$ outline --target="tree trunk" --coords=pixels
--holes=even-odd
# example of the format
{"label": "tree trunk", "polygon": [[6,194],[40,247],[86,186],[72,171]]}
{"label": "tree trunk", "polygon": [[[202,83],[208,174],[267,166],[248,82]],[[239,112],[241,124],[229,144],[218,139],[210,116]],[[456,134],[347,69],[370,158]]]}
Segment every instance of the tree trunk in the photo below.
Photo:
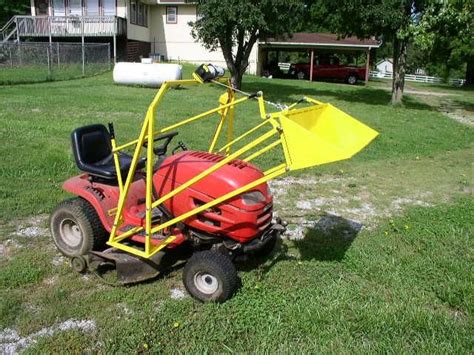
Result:
{"label": "tree trunk", "polygon": [[[243,74],[234,59],[232,54],[232,50],[230,46],[223,45],[221,44],[221,46],[224,58],[231,76],[231,83],[232,87],[236,89],[240,89],[241,87]],[[221,43],[224,43],[222,40]]]}
{"label": "tree trunk", "polygon": [[248,58],[249,58],[252,48],[256,42],[258,35],[257,29],[253,29],[252,32],[247,41],[245,41],[245,31],[239,32],[237,37],[239,38],[237,50],[235,56],[233,54],[233,46],[232,42],[228,40],[228,36],[223,36],[219,41],[225,61],[231,75],[231,84],[233,88],[241,90],[243,76],[249,64]]}
{"label": "tree trunk", "polygon": [[407,39],[400,39],[395,36],[393,44],[393,71],[392,92],[391,105],[398,105],[402,103],[403,93],[404,88],[406,67],[407,47]]}
{"label": "tree trunk", "polygon": [[231,84],[234,89],[238,89],[239,90],[241,89],[242,81],[243,74],[242,74],[238,71],[234,72],[236,73],[231,73]]}
{"label": "tree trunk", "polygon": [[474,85],[474,58],[468,58],[466,70],[466,77],[465,75],[466,83],[464,84],[469,85]]}

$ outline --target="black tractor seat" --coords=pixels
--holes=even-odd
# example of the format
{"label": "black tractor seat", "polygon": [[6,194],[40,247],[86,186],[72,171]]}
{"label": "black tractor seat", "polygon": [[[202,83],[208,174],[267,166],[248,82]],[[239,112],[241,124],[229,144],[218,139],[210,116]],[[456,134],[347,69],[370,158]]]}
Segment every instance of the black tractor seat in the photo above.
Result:
{"label": "black tractor seat", "polygon": [[[78,128],[73,131],[71,135],[72,141],[72,148],[77,166],[80,170],[89,174],[93,177],[111,181],[116,181],[117,177],[111,144],[111,137],[106,127],[101,124],[95,124]],[[119,152],[119,156],[122,178],[125,180],[131,165],[132,157],[125,153]],[[138,162],[137,167],[137,171],[141,169],[145,166],[145,159],[141,158]]]}

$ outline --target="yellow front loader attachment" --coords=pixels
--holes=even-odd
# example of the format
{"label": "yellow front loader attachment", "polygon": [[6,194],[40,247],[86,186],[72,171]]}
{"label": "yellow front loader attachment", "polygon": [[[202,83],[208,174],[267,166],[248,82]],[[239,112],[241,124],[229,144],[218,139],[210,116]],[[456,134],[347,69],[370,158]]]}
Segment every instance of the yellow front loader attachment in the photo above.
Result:
{"label": "yellow front loader attachment", "polygon": [[305,108],[282,111],[276,115],[284,136],[283,140],[288,154],[287,164],[291,171],[338,161],[350,158],[371,142],[378,134],[377,132],[344,112],[329,104],[307,99],[313,105]]}
{"label": "yellow front loader attachment", "polygon": [[[118,146],[112,141],[120,190],[120,196],[117,208],[109,211],[116,218],[107,244],[143,258],[149,258],[174,240],[173,234],[157,246],[152,245],[151,240],[152,235],[185,220],[190,217],[224,202],[286,172],[338,161],[350,158],[366,146],[378,135],[376,131],[331,105],[309,98],[304,98],[297,103],[270,113],[266,112],[266,103],[261,92],[237,98],[234,90],[230,88],[227,79],[222,78],[211,81],[217,85],[226,86],[226,92],[220,97],[219,104],[216,108],[185,119],[166,127],[156,122],[156,109],[163,96],[170,88],[179,86],[202,85],[200,80],[181,80],[164,83],[149,107],[138,139]],[[222,155],[224,158],[167,194],[156,199],[153,196],[153,139],[158,135],[211,116],[217,117],[217,123],[208,151]],[[280,162],[263,172],[263,177],[194,209],[163,223],[155,225],[152,222],[152,210],[177,194],[191,186],[235,159],[240,159],[248,162],[270,152],[280,155]],[[123,209],[142,150],[146,150],[147,163],[146,168],[146,223],[124,232],[120,231],[123,221]],[[249,130],[234,138],[234,113],[239,105],[251,102],[253,99],[257,101],[261,120]],[[122,179],[118,153],[125,148],[134,148],[132,164],[127,177]],[[128,238],[144,231],[146,239],[144,248],[137,248],[125,243]],[[220,134],[225,131],[225,144],[219,146]],[[297,108],[300,103],[303,107]]]}

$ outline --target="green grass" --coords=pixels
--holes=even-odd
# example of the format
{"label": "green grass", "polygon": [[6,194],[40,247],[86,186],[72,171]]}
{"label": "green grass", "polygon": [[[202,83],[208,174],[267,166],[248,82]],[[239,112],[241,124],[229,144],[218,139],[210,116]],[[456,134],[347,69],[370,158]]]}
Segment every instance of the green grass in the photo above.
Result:
{"label": "green grass", "polygon": [[[263,90],[267,100],[289,103],[306,95],[331,103],[381,132],[374,143],[352,160],[295,173],[283,188],[274,187],[278,214],[289,220],[293,229],[302,221],[319,222],[306,230],[304,239],[296,241],[285,240],[270,259],[260,264],[240,265],[242,286],[234,298],[222,305],[197,303],[188,296],[178,300],[170,298],[171,289],[182,288],[180,269],[153,282],[128,287],[108,287],[92,277],[73,274],[65,259],[59,259],[46,230],[28,238],[22,231],[26,227],[46,228],[45,217],[57,203],[67,196],[61,189],[62,181],[77,173],[70,150],[70,132],[76,127],[90,123],[114,121],[119,143],[137,137],[144,114],[156,90],[146,88],[114,86],[108,73],[92,78],[39,84],[0,86],[0,136],[2,143],[0,169],[0,243],[3,249],[0,259],[0,350],[2,329],[16,329],[22,338],[70,319],[95,321],[97,330],[90,332],[72,330],[41,337],[26,350],[31,353],[58,352],[234,352],[279,353],[308,352],[359,353],[374,352],[471,353],[474,346],[472,313],[474,305],[473,264],[473,129],[445,117],[434,108],[407,95],[404,107],[394,108],[388,105],[390,93],[378,88],[245,77],[243,89],[250,92]],[[160,126],[215,106],[220,90],[209,85],[171,91],[157,113]],[[181,131],[179,136],[191,149],[203,149],[208,145],[216,118],[197,123]],[[253,104],[240,107],[236,114],[237,131],[241,131],[259,122],[257,107]],[[317,224],[332,210],[339,211],[338,224],[325,232]],[[458,98],[472,102],[471,91],[461,91]],[[301,201],[319,204],[308,210],[297,207]],[[277,160],[274,155],[262,161],[264,165]],[[365,225],[360,232],[351,219]],[[38,215],[39,224],[28,217]],[[401,208],[395,201],[405,201]],[[185,77],[191,69],[185,66]]]}
{"label": "green grass", "polygon": [[85,74],[82,73],[82,64],[78,63],[79,64],[62,64],[59,66],[55,64],[51,68],[51,72],[49,72],[46,65],[27,65],[19,67],[9,67],[5,66],[0,68],[0,85],[8,85],[32,83],[39,83],[43,82],[69,80],[96,75],[109,70],[109,64],[94,64],[88,63],[85,68]]}
{"label": "green grass", "polygon": [[[94,278],[85,278],[71,272],[67,264],[57,267],[45,267],[45,280],[56,280],[51,284],[45,281],[13,288],[4,288],[0,295],[9,311],[2,310],[4,326],[16,327],[21,334],[27,335],[65,319],[95,319],[98,331],[93,333],[69,332],[43,338],[28,351],[33,353],[71,351],[101,350],[107,352],[133,352],[146,350],[168,352],[292,352],[297,348],[299,352],[406,352],[465,353],[472,350],[472,313],[474,288],[472,282],[472,240],[474,211],[471,199],[461,199],[454,203],[433,208],[412,208],[403,216],[381,225],[376,231],[362,232],[347,239],[338,232],[328,235],[314,231],[302,242],[286,242],[271,260],[256,268],[241,272],[243,286],[234,298],[222,305],[198,304],[189,297],[179,300],[169,299],[170,289],[179,285],[179,271],[153,282],[136,286],[115,288],[102,285]],[[37,263],[44,263],[55,254],[47,237],[35,242]],[[21,268],[24,259],[31,260],[31,254],[22,249],[10,263]],[[2,267],[0,273],[9,272]]]}
{"label": "green grass", "polygon": [[[43,213],[48,213],[64,195],[60,188],[62,182],[77,171],[71,158],[69,134],[75,128],[84,124],[114,121],[119,142],[124,142],[137,137],[146,110],[156,91],[148,88],[116,86],[112,85],[110,73],[100,76],[80,80],[56,82],[45,84],[20,85],[0,87],[2,110],[0,114],[0,137],[3,143],[2,148],[3,163],[0,169],[0,177],[3,182],[0,188],[0,197],[3,202],[0,219]],[[388,105],[389,92],[363,87],[351,87],[342,84],[316,83],[282,80],[271,80],[249,77],[244,85],[244,89],[251,92],[262,89],[268,100],[290,103],[306,95],[330,102],[379,131],[381,136],[361,154],[355,157],[354,162],[359,162],[428,157],[439,152],[470,147],[473,142],[472,129],[448,119],[429,107],[408,97],[405,108],[394,109]],[[158,113],[158,124],[169,123],[215,106],[221,90],[213,87],[202,86],[197,88],[174,90],[169,93]],[[216,116],[208,121],[200,121],[180,131],[180,138],[192,149],[204,149],[209,143],[216,120]],[[239,132],[259,122],[257,106],[251,103],[238,109],[236,115],[236,127]],[[312,171],[339,171],[341,164],[336,164]]]}

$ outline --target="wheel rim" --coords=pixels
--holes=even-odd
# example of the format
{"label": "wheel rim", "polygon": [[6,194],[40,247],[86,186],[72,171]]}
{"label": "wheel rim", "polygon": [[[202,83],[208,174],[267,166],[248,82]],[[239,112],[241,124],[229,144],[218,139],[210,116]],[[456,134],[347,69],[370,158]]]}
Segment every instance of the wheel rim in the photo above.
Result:
{"label": "wheel rim", "polygon": [[211,294],[215,293],[218,289],[219,285],[219,283],[216,277],[208,273],[203,272],[199,272],[195,274],[194,279],[194,283],[197,289],[202,293],[207,294]]}
{"label": "wheel rim", "polygon": [[71,265],[73,269],[77,272],[81,273],[85,271],[86,269],[86,262],[84,258],[80,257],[73,257],[71,260]]}
{"label": "wheel rim", "polygon": [[70,219],[65,219],[61,221],[59,230],[60,232],[61,238],[65,244],[72,248],[75,248],[79,246],[82,240],[82,233],[80,228],[78,224],[74,220]]}
{"label": "wheel rim", "polygon": [[356,82],[356,78],[354,76],[350,76],[348,79],[348,81],[350,84],[354,84]]}
{"label": "wheel rim", "polygon": [[302,72],[301,72],[297,73],[298,80],[299,79],[301,80],[305,78],[305,74]]}

